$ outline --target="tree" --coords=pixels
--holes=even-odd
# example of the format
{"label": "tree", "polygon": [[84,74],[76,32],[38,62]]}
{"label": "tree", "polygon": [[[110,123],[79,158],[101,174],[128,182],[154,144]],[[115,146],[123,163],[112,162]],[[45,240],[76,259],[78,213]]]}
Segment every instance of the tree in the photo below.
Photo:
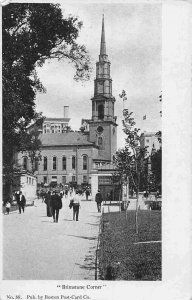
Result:
{"label": "tree", "polygon": [[155,190],[160,189],[161,192],[162,174],[162,135],[161,131],[159,131],[156,133],[156,137],[157,137],[160,144],[160,149],[157,150],[152,153],[151,158],[151,170],[153,178],[154,186]]}
{"label": "tree", "polygon": [[151,169],[154,181],[155,190],[160,189],[161,192],[162,171],[162,149],[158,149],[151,157]]}
{"label": "tree", "polygon": [[21,144],[20,151],[26,153],[27,157],[29,157],[31,165],[31,170],[33,174],[36,170],[36,163],[38,163],[41,159],[41,140],[39,139],[39,135],[38,128],[35,126],[30,132],[24,131],[21,137]]}
{"label": "tree", "polygon": [[[119,178],[121,178],[121,182],[129,179],[129,183],[130,187],[134,189],[136,193],[137,200],[136,205],[136,213],[135,217],[136,221],[136,232],[138,235],[138,210],[139,190],[141,181],[141,177],[144,173],[145,169],[145,164],[144,164],[147,148],[142,148],[140,145],[140,138],[139,131],[141,130],[135,127],[136,124],[132,115],[133,113],[128,111],[128,109],[123,109],[123,116],[124,117],[123,124],[123,130],[126,135],[126,145],[124,149],[120,149],[116,154],[115,160],[115,164],[117,169],[117,173],[119,174]],[[127,94],[123,91],[119,98],[122,98]]]}
{"label": "tree", "polygon": [[45,92],[45,89],[39,79],[36,72],[36,66],[42,66],[47,59],[66,59],[76,67],[75,80],[79,80],[89,79],[90,69],[90,60],[85,46],[76,43],[82,24],[76,17],[71,16],[64,18],[61,10],[58,4],[24,3],[13,3],[3,7],[2,12],[2,38],[3,42],[2,55],[3,103],[3,150],[4,180],[6,181],[14,172],[14,153],[21,150],[22,139],[23,132],[26,137],[25,130],[32,120],[37,120],[38,116],[35,110],[35,100],[37,92]]}

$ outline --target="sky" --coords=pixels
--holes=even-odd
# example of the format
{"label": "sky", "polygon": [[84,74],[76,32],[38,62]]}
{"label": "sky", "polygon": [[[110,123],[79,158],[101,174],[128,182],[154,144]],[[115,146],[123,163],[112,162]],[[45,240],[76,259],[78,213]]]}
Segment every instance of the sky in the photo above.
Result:
{"label": "sky", "polygon": [[[66,61],[59,61],[53,60],[45,63],[43,67],[37,69],[40,79],[47,91],[46,94],[38,94],[36,100],[36,107],[38,112],[42,111],[44,116],[49,117],[63,117],[63,106],[69,106],[70,127],[77,131],[80,127],[82,118],[91,118],[91,98],[94,92],[94,79],[96,75],[95,65],[99,55],[101,34],[102,18],[103,12],[105,17],[105,30],[106,46],[108,57],[111,63],[112,93],[116,99],[115,108],[115,114],[117,117],[118,128],[117,135],[117,147],[120,148],[124,146],[124,142],[125,136],[122,130],[122,116],[123,104],[119,96],[123,89],[127,92],[127,100],[124,107],[132,111],[136,122],[136,126],[141,129],[141,132],[145,131],[155,132],[161,129],[161,118],[160,116],[161,104],[158,99],[162,89],[161,84],[161,47],[162,43],[161,38],[161,4],[134,3],[122,4],[101,4],[95,3],[80,4],[76,3],[72,4],[63,3],[61,6],[64,17],[70,14],[77,16],[83,21],[83,27],[80,32],[77,42],[86,46],[91,58],[93,70],[90,81],[82,83],[74,81],[73,77],[75,73],[73,66]],[[144,115],[146,115],[146,120],[142,120]]]}

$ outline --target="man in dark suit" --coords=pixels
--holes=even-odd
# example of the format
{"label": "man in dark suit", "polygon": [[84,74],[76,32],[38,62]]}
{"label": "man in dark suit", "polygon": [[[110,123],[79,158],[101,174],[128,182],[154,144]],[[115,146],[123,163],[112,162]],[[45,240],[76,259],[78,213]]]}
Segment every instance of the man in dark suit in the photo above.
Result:
{"label": "man in dark suit", "polygon": [[101,204],[103,200],[100,190],[99,189],[95,197],[95,202],[96,200],[98,212],[101,212]]}
{"label": "man in dark suit", "polygon": [[17,194],[17,203],[19,208],[19,212],[21,215],[21,210],[22,210],[24,214],[24,209],[26,204],[26,200],[24,195],[23,195],[21,190],[19,194]]}
{"label": "man in dark suit", "polygon": [[61,198],[56,190],[55,190],[53,195],[51,197],[51,204],[53,216],[53,220],[54,222],[58,222],[59,216],[59,211],[62,207],[62,202]]}

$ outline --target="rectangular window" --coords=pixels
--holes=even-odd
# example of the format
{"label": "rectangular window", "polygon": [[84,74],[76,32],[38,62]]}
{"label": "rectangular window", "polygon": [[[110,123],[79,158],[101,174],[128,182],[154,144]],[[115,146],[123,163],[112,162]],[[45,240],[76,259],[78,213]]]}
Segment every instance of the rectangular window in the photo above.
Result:
{"label": "rectangular window", "polygon": [[87,176],[84,175],[83,178],[83,183],[87,183]]}
{"label": "rectangular window", "polygon": [[39,161],[38,163],[38,158],[35,158],[35,171],[38,171],[38,167]]}
{"label": "rectangular window", "polygon": [[83,170],[87,170],[87,156],[83,156]]}
{"label": "rectangular window", "polygon": [[67,157],[63,156],[62,161],[62,169],[65,170],[66,170],[66,158]]}
{"label": "rectangular window", "polygon": [[29,184],[31,184],[31,178],[29,178]]}
{"label": "rectangular window", "polygon": [[75,169],[76,167],[76,157],[74,155],[72,158],[72,169]]}
{"label": "rectangular window", "polygon": [[57,168],[57,158],[55,157],[53,157],[53,170],[56,170]]}
{"label": "rectangular window", "polygon": [[64,184],[65,186],[66,182],[66,176],[62,176],[62,184]]}
{"label": "rectangular window", "polygon": [[146,143],[149,143],[149,139],[146,139]]}
{"label": "rectangular window", "polygon": [[72,176],[72,182],[75,182],[76,181],[76,177],[74,176]]}
{"label": "rectangular window", "polygon": [[43,167],[44,171],[47,171],[47,157],[44,157],[43,163]]}
{"label": "rectangular window", "polygon": [[47,182],[47,176],[44,176],[43,179],[44,184],[48,183]]}
{"label": "rectangular window", "polygon": [[53,182],[57,183],[57,176],[52,176],[52,182]]}
{"label": "rectangular window", "polygon": [[27,170],[27,157],[24,157],[23,160],[23,166],[24,170]]}

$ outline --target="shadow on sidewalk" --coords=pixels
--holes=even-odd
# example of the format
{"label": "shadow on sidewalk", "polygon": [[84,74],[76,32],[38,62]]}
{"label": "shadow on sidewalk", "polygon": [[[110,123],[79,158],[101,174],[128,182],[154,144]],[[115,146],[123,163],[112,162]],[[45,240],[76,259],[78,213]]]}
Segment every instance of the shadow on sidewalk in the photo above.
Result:
{"label": "shadow on sidewalk", "polygon": [[98,228],[98,224],[89,223],[85,223],[85,224],[93,226],[97,226]]}
{"label": "shadow on sidewalk", "polygon": [[85,255],[84,261],[81,263],[76,263],[77,266],[81,269],[86,271],[86,272],[83,279],[86,280],[95,280],[95,274],[96,264],[95,247],[90,247],[88,253],[90,254]]}
{"label": "shadow on sidewalk", "polygon": [[90,237],[82,236],[70,235],[66,235],[69,236],[85,239],[90,240],[95,240],[98,238],[96,237]]}
{"label": "shadow on sidewalk", "polygon": [[87,255],[84,260],[84,263],[82,264],[76,263],[76,265],[78,265],[81,269],[90,270],[95,270],[95,257],[92,253],[91,255]]}

